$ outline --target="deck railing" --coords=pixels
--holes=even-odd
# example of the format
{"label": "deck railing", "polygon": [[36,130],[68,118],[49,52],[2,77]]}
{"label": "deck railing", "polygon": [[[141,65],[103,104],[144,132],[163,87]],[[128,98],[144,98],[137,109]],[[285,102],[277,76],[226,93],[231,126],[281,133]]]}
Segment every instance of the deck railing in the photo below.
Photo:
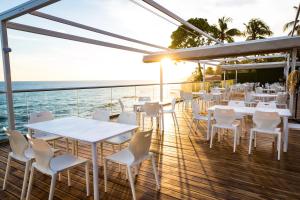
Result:
{"label": "deck railing", "polygon": [[[16,127],[18,130],[25,131],[23,125],[28,122],[29,113],[38,112],[47,110],[52,112],[55,117],[61,117],[73,115],[83,117],[89,117],[94,110],[98,108],[109,109],[112,114],[118,114],[121,110],[118,100],[120,99],[124,102],[126,110],[132,110],[132,106],[138,97],[143,96],[149,96],[154,100],[159,100],[159,84],[141,84],[137,85],[126,85],[106,86],[84,87],[55,88],[15,90],[13,92],[15,117],[16,121]],[[163,88],[164,94],[164,101],[170,101],[173,97],[179,98],[180,90],[191,91],[197,91],[201,88],[203,88],[203,83],[197,82],[177,82],[175,83],[165,83]],[[0,140],[5,138],[2,127],[7,127],[7,114],[5,96],[4,92],[0,90]],[[223,81],[205,82],[205,88],[208,89],[213,86],[223,86]],[[230,85],[234,81],[228,80],[226,85]]]}

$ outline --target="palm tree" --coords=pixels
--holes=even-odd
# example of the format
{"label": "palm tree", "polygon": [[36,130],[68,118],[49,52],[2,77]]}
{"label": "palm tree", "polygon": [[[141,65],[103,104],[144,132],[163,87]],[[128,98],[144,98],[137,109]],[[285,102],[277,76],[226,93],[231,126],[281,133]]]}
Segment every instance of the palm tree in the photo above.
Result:
{"label": "palm tree", "polygon": [[218,23],[217,25],[213,25],[211,26],[214,37],[218,39],[223,42],[226,41],[230,43],[230,42],[234,42],[234,36],[240,36],[241,34],[241,33],[238,29],[234,28],[229,29],[228,27],[228,23],[232,22],[232,18],[228,17],[223,17],[218,19]]}
{"label": "palm tree", "polygon": [[[295,21],[291,21],[287,23],[286,23],[283,28],[283,31],[289,30],[287,29],[293,29],[293,28]],[[299,21],[298,19],[296,23],[295,30],[297,35],[300,35],[300,26]],[[294,6],[294,10],[295,8],[297,12],[298,8],[299,7]],[[292,30],[288,33],[288,35],[292,35]]]}
{"label": "palm tree", "polygon": [[260,19],[256,18],[252,18],[247,24],[243,24],[246,26],[246,29],[244,33],[246,37],[247,36],[246,40],[250,40],[263,39],[266,37],[264,36],[270,36],[274,33],[270,30],[270,28],[265,22]]}

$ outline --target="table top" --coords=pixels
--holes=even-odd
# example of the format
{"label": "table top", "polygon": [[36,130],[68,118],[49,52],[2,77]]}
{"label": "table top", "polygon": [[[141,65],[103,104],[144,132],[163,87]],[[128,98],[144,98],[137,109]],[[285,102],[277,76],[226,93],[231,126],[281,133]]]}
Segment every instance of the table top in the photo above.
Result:
{"label": "table top", "polygon": [[105,122],[96,120],[77,117],[68,117],[56,119],[48,121],[30,124],[24,126],[31,129],[45,132],[58,135],[60,136],[82,141],[92,143],[103,141],[122,134],[127,132],[132,131],[138,128],[138,126],[113,122]]}
{"label": "table top", "polygon": [[261,93],[254,93],[256,94],[252,94],[252,96],[257,97],[268,97],[273,98],[277,97],[277,94],[273,94]]}
{"label": "table top", "polygon": [[137,101],[133,103],[133,106],[142,106],[146,103],[157,103],[158,102],[160,104],[158,105],[164,106],[162,105],[170,104],[170,102],[161,102],[159,101],[160,102],[157,101]]}
{"label": "table top", "polygon": [[291,113],[289,109],[282,109],[264,108],[258,107],[260,108],[254,107],[235,107],[219,105],[216,105],[209,108],[208,107],[208,111],[213,111],[217,108],[224,109],[230,109],[228,108],[234,109],[236,113],[251,115],[252,115],[256,112],[255,111],[275,112],[279,112],[277,113],[282,117],[290,117],[291,115]]}

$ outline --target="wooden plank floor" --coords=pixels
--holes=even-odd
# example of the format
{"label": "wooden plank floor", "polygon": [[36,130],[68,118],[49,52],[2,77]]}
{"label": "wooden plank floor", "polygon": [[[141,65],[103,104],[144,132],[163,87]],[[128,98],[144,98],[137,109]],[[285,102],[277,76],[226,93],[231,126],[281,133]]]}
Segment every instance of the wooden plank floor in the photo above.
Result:
{"label": "wooden plank floor", "polygon": [[[190,111],[183,111],[177,108],[176,112],[180,126],[179,130],[174,129],[171,116],[165,115],[165,131],[163,135],[154,130],[151,150],[155,153],[160,179],[161,187],[160,191],[156,191],[154,178],[150,162],[146,161],[142,165],[136,180],[136,191],[138,199],[300,199],[300,134],[292,131],[289,138],[289,148],[287,153],[282,153],[281,161],[277,161],[277,154],[272,144],[272,137],[258,135],[257,149],[253,149],[253,154],[248,156],[248,134],[243,137],[236,153],[232,153],[232,139],[231,134],[226,135],[220,143],[214,140],[214,147],[210,149],[207,141],[205,141],[206,127],[205,123],[200,124],[199,130],[195,132],[195,127],[190,128]],[[99,176],[100,198],[105,199],[132,199],[129,183],[126,181],[124,168],[119,174],[117,165],[109,165],[109,187],[108,192],[104,194],[103,175],[102,167],[99,167]],[[83,167],[77,167],[71,171],[72,175],[72,186],[68,188],[65,173],[61,182],[57,182],[54,199],[93,199],[93,196],[85,197],[85,179]],[[0,190],[0,199],[19,199],[21,191],[24,170],[24,166],[17,162],[12,162],[12,167],[6,191]],[[48,199],[50,177],[37,172],[35,176],[31,199]],[[1,143],[0,148],[0,184],[2,188],[9,147],[8,143]],[[80,144],[79,156],[90,158],[90,147],[85,144]],[[105,145],[105,155],[112,154],[112,146]],[[64,150],[64,142],[60,140],[58,146]],[[252,120],[248,119],[247,126],[250,126]],[[92,180],[92,172],[89,176]],[[92,191],[92,181],[90,184]]]}

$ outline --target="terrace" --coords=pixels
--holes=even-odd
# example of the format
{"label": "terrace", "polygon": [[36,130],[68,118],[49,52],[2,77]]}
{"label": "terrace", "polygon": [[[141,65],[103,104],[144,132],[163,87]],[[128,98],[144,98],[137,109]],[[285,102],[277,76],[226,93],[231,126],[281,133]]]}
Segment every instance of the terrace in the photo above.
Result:
{"label": "terrace", "polygon": [[[294,121],[299,119],[299,87],[293,92],[289,92],[288,82],[267,84],[260,88],[260,83],[238,83],[238,70],[278,68],[283,69],[286,80],[293,73],[298,71],[297,50],[300,46],[300,36],[290,36],[224,44],[191,24],[152,0],[143,0],[142,2],[215,42],[215,45],[175,50],[99,29],[37,11],[59,0],[32,0],[0,14],[2,50],[5,84],[5,90],[0,92],[0,98],[5,104],[9,141],[5,135],[1,134],[3,141],[0,145],[0,185],[4,184],[9,152],[14,150],[11,130],[20,130],[27,134],[27,128],[34,133],[27,138],[36,155],[39,151],[35,145],[34,132],[42,131],[62,137],[55,140],[54,148],[59,150],[59,155],[66,153],[72,154],[74,159],[86,159],[92,166],[86,178],[84,166],[76,166],[67,172],[57,172],[60,180],[53,185],[48,175],[35,171],[32,187],[24,185],[24,178],[29,172],[24,169],[24,162],[12,159],[5,189],[0,191],[0,199],[25,199],[24,190],[30,199],[77,199],[134,199],[132,188],[134,184],[137,199],[300,199],[299,187],[300,171],[298,159],[300,153],[299,136],[300,125]],[[143,54],[144,63],[160,62],[160,84],[138,84],[113,86],[50,88],[31,90],[13,90],[12,85],[7,29],[12,29],[52,37]],[[102,161],[103,157],[108,158],[117,151],[106,141],[125,133],[137,130],[134,136],[153,125],[148,119],[144,126],[141,116],[147,116],[146,105],[156,103],[159,108],[158,115],[160,124],[153,129],[150,150],[154,154],[155,168],[158,172],[160,189],[156,190],[156,181],[152,172],[151,160],[148,160],[139,165],[138,173],[132,184],[131,171],[126,173],[125,165],[120,170],[117,164],[108,163],[108,190],[104,192],[104,167]],[[205,81],[205,76],[202,82],[163,83],[163,61],[166,57],[178,62],[183,61],[201,63],[204,68],[208,65],[222,66],[224,80],[214,83]],[[26,14],[131,42],[161,50],[155,52],[139,48],[116,44],[22,24],[10,21]],[[258,125],[254,118],[260,112],[267,113],[270,117],[277,116],[280,120],[273,129],[267,130],[279,134],[275,141],[273,135],[267,134],[256,134],[254,141],[258,143],[249,156],[251,130]],[[212,127],[218,125],[217,109],[233,112],[241,130],[237,136],[235,131],[217,131],[220,135],[217,142],[212,131]],[[31,114],[45,110],[51,111],[55,119],[34,122],[30,122]],[[110,115],[107,121],[111,121],[110,126],[101,120],[96,127],[92,126],[96,119],[94,112],[96,108],[102,110],[109,110]],[[59,127],[49,125],[63,119],[74,120],[87,120],[79,131],[81,124],[72,123],[74,133],[63,128],[70,128],[70,124]],[[136,126],[120,122],[121,115],[127,111],[135,111]],[[281,58],[286,61],[254,63],[260,58]],[[255,60],[250,64],[228,64],[232,61],[244,60]],[[226,71],[235,71],[235,80],[228,80]],[[86,196],[85,180],[90,187],[90,195]],[[69,104],[56,104],[57,96]],[[162,114],[162,110],[169,110],[177,115]],[[229,103],[242,102],[243,106],[235,107]],[[24,112],[18,113],[18,107],[25,107]],[[94,101],[87,101],[86,96],[93,96]],[[268,105],[276,107],[259,107],[258,104]],[[146,97],[150,100],[136,101],[142,97]],[[129,146],[121,143],[118,148],[124,147]],[[226,123],[226,129],[235,128],[234,124],[228,128]],[[92,136],[87,135],[80,131],[89,132]],[[103,155],[99,152],[103,144]],[[72,184],[67,181],[72,176]],[[122,132],[118,126],[124,126]],[[129,139],[126,144],[135,141]],[[280,134],[275,128],[280,128]],[[38,158],[32,158],[38,163]],[[135,156],[132,149],[130,154]],[[68,146],[71,140],[72,147]],[[99,123],[103,129],[98,128]],[[176,127],[175,117],[178,122]]]}

